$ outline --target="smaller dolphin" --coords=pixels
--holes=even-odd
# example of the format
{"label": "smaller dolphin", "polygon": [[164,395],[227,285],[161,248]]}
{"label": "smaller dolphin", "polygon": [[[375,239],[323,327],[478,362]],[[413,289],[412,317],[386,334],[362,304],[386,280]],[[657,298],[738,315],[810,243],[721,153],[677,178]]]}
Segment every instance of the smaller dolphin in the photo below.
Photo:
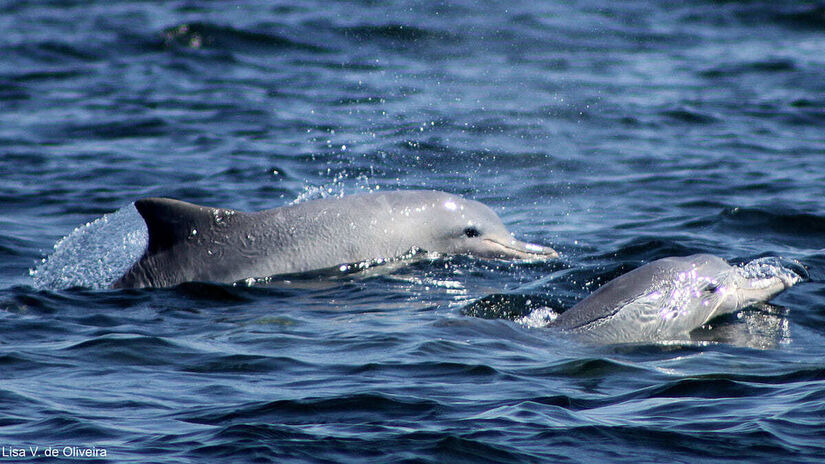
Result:
{"label": "smaller dolphin", "polygon": [[553,249],[516,240],[493,210],[481,203],[443,192],[417,190],[374,193],[316,200],[254,213],[207,207],[165,198],[149,198],[136,201],[134,205],[148,226],[148,246],[142,257],[121,277],[112,284],[114,288],[166,287],[189,281],[231,283],[250,278],[259,278],[324,269],[367,261],[396,258],[417,250],[449,255],[464,254],[486,258],[530,260],[555,258],[559,256]]}
{"label": "smaller dolphin", "polygon": [[689,339],[689,332],[703,325],[713,318],[723,314],[730,313],[754,304],[767,301],[802,280],[801,276],[781,266],[766,263],[765,259],[753,261],[742,267],[733,267],[721,258],[706,253],[683,257],[671,257],[657,260],[611,280],[574,306],[560,315],[551,325],[580,336],[587,340],[605,344],[681,340]]}

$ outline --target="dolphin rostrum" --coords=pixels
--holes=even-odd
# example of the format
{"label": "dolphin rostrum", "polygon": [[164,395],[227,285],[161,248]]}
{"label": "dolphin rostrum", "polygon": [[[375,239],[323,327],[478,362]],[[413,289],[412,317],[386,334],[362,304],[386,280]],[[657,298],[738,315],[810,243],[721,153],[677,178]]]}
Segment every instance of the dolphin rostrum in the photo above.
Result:
{"label": "dolphin rostrum", "polygon": [[166,198],[149,198],[136,201],[135,206],[148,227],[148,246],[142,257],[120,278],[113,283],[114,288],[165,287],[188,281],[203,281],[230,283],[249,278],[263,278],[281,274],[298,273],[373,260],[396,258],[417,250],[447,255],[466,254],[484,258],[533,260],[558,257],[554,249],[515,240],[494,211],[482,203],[439,191],[415,190],[374,193],[315,200],[254,213],[201,206]]}

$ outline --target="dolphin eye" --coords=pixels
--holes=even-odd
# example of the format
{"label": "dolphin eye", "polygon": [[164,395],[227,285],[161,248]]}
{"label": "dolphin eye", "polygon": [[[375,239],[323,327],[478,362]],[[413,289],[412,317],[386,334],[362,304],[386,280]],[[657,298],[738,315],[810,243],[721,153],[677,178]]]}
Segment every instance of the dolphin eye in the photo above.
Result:
{"label": "dolphin eye", "polygon": [[466,227],[463,232],[466,237],[471,238],[478,237],[480,234],[479,230],[475,227]]}

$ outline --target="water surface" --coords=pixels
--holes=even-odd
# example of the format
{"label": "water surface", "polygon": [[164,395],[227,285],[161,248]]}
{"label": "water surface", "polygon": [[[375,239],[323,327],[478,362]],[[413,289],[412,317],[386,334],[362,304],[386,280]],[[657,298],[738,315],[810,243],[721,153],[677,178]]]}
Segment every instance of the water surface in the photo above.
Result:
{"label": "water surface", "polygon": [[[6,2],[0,21],[0,320],[0,445],[24,448],[72,446],[107,451],[104,462],[819,462],[825,451],[825,288],[822,284],[825,261],[825,79],[825,22],[822,2],[706,1],[439,2],[166,2],[96,1]],[[73,229],[150,195],[242,210],[258,210],[328,195],[397,188],[431,188],[461,194],[492,206],[519,237],[561,250],[562,261],[513,265],[462,258],[419,262],[387,272],[346,276],[312,285],[234,287],[198,283],[158,290],[42,289],[29,272]],[[599,346],[582,344],[518,319],[534,305],[566,310],[608,280],[656,258],[704,252],[739,263],[770,255],[800,261],[811,277],[764,306],[716,320],[696,333],[694,344]],[[497,318],[467,316],[461,308],[488,295],[512,295],[513,313]]]}

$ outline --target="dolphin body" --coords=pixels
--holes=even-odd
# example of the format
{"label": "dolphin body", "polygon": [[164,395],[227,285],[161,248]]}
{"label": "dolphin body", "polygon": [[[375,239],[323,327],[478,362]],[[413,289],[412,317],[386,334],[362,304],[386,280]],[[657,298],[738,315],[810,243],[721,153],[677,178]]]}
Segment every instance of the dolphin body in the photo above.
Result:
{"label": "dolphin body", "polygon": [[495,212],[482,203],[439,191],[415,190],[363,194],[315,200],[254,213],[201,206],[166,198],[147,198],[136,201],[134,205],[148,226],[148,246],[142,257],[121,277],[111,285],[116,288],[166,287],[189,281],[232,283],[245,279],[304,272],[373,260],[396,258],[417,250],[450,255],[465,254],[486,258],[531,260],[555,258],[559,255],[551,248],[527,243],[514,239]]}
{"label": "dolphin body", "polygon": [[733,267],[721,258],[706,253],[683,257],[672,257],[656,260],[612,280],[568,310],[559,315],[552,325],[596,343],[607,344],[684,340],[689,339],[689,332],[700,327],[715,317],[766,301],[800,281],[802,277],[784,267],[766,265],[757,260],[741,267]]}

